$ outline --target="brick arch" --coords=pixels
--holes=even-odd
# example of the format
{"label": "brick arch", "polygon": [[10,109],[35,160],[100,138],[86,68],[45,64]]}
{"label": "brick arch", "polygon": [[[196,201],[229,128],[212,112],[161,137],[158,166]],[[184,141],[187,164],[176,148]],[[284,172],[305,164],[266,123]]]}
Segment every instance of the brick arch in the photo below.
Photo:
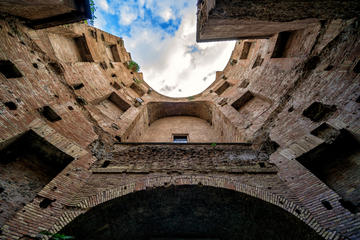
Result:
{"label": "brick arch", "polygon": [[92,208],[109,201],[129,194],[148,189],[173,185],[177,186],[184,185],[200,185],[226,189],[240,192],[272,204],[281,208],[293,215],[311,228],[325,239],[344,239],[341,235],[334,231],[322,227],[313,216],[312,217],[309,211],[288,200],[284,197],[256,187],[245,184],[237,180],[231,179],[230,177],[208,176],[183,175],[181,176],[170,176],[148,177],[125,184],[115,188],[106,190],[86,198],[80,200],[74,205],[68,208],[64,214],[60,217],[58,221],[50,230],[50,232],[58,232],[71,222],[78,216],[85,213]]}

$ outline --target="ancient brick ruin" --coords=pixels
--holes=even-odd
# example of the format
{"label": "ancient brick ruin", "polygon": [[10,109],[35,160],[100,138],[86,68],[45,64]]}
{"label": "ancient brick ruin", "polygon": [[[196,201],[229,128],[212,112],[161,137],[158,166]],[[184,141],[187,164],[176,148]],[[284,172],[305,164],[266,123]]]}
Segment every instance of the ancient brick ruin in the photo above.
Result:
{"label": "ancient brick ruin", "polygon": [[141,73],[128,68],[131,55],[126,50],[122,39],[83,23],[69,23],[79,20],[71,6],[48,1],[39,7],[24,0],[24,10],[31,5],[33,16],[26,11],[20,12],[8,1],[1,2],[0,40],[0,239],[49,239],[38,234],[42,231],[59,232],[81,239],[350,239],[360,239],[360,42],[359,3],[355,1],[313,1],[314,7],[309,7],[308,2],[288,1],[266,1],[266,12],[262,2],[248,1],[198,0],[198,41],[239,39],[224,70],[217,73],[215,82],[201,94],[187,98],[168,98],[151,89],[144,80]]}

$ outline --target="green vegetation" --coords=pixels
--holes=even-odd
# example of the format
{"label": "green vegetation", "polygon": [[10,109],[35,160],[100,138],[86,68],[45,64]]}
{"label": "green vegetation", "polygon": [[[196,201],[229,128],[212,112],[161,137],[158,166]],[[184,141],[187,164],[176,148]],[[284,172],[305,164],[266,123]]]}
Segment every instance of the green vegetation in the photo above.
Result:
{"label": "green vegetation", "polygon": [[72,236],[68,236],[63,234],[58,234],[60,233],[53,234],[47,231],[43,231],[39,233],[42,235],[50,236],[50,240],[61,240],[70,239],[74,239],[76,238]]}
{"label": "green vegetation", "polygon": [[94,0],[89,0],[90,5],[90,9],[92,17],[91,19],[87,20],[84,21],[84,23],[88,24],[93,26],[94,24],[94,19],[96,18],[95,14],[96,8]]}
{"label": "green vegetation", "polygon": [[131,71],[138,72],[140,70],[140,66],[135,62],[132,60],[130,60],[127,64],[128,69],[133,70]]}
{"label": "green vegetation", "polygon": [[211,143],[211,146],[214,147],[218,144],[215,143]]}
{"label": "green vegetation", "polygon": [[194,100],[196,98],[193,96],[191,96],[187,98],[189,101]]}
{"label": "green vegetation", "polygon": [[136,78],[133,78],[133,81],[138,84],[142,83],[140,82],[142,81]]}

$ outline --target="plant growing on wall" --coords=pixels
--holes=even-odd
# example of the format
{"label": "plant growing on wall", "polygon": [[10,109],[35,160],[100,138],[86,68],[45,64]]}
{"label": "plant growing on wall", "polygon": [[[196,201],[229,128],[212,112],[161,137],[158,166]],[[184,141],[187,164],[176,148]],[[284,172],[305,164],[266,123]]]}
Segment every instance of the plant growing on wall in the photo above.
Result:
{"label": "plant growing on wall", "polygon": [[131,71],[138,72],[140,70],[140,66],[135,62],[132,60],[130,60],[127,64],[128,69],[133,70]]}
{"label": "plant growing on wall", "polygon": [[88,20],[85,20],[84,23],[88,24],[93,26],[94,24],[94,19],[96,18],[95,14],[96,8],[94,0],[89,0],[91,14],[92,18]]}
{"label": "plant growing on wall", "polygon": [[60,240],[71,239],[75,239],[75,237],[71,236],[69,236],[62,234],[59,233],[53,234],[47,231],[44,231],[40,232],[40,235],[43,235],[50,236],[50,240]]}

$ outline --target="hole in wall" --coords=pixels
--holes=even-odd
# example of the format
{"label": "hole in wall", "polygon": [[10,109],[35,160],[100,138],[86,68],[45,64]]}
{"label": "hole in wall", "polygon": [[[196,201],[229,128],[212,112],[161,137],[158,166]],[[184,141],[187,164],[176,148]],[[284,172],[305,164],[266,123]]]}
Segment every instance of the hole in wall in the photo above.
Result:
{"label": "hole in wall", "polygon": [[118,76],[114,73],[110,75],[112,76],[111,77],[115,78],[116,77]]}
{"label": "hole in wall", "polygon": [[4,104],[8,109],[13,111],[16,110],[17,110],[17,106],[14,102],[10,101],[9,102],[5,102]]}
{"label": "hole in wall", "polygon": [[325,200],[322,200],[321,202],[324,207],[328,210],[332,210],[333,208],[331,204],[329,204],[331,203]]}
{"label": "hole in wall", "polygon": [[105,41],[105,38],[103,33],[101,33],[101,40],[104,41]]}
{"label": "hole in wall", "polygon": [[112,87],[116,89],[117,90],[121,89],[121,87],[117,82],[113,82]]}
{"label": "hole in wall", "polygon": [[75,109],[71,106],[68,106],[68,109],[72,111],[73,110]]}
{"label": "hole in wall", "polygon": [[305,66],[304,64],[304,69],[305,71],[314,70],[320,62],[320,57],[318,56],[314,56],[312,57],[306,61]]}
{"label": "hole in wall", "polygon": [[62,119],[52,108],[48,106],[44,106],[44,107],[38,109],[39,113],[49,121],[51,122],[55,122],[58,121]]}
{"label": "hole in wall", "polygon": [[39,68],[37,63],[34,63],[32,64],[34,68],[38,69]]}
{"label": "hole in wall", "polygon": [[56,62],[52,62],[48,63],[48,64],[53,71],[54,72],[58,75],[62,75],[64,73],[64,69],[62,65],[60,63]]}
{"label": "hole in wall", "polygon": [[[47,184],[71,162],[73,158],[63,152],[31,130],[21,135],[8,140],[5,144],[6,144],[5,148],[0,149],[0,182],[2,187],[6,189],[8,185],[11,190],[11,194],[2,197],[1,208],[7,208],[6,212],[0,216],[0,227],[7,220],[11,218],[14,214],[26,204],[32,201],[40,190]],[[17,200],[21,198],[21,202]]]}
{"label": "hole in wall", "polygon": [[81,106],[87,105],[87,101],[81,97],[79,96],[76,97],[76,102]]}
{"label": "hole in wall", "polygon": [[115,139],[119,142],[121,142],[121,137],[119,136],[115,136]]}
{"label": "hole in wall", "polygon": [[265,163],[264,162],[260,162],[258,163],[261,168],[265,168]]}
{"label": "hole in wall", "polygon": [[354,68],[353,69],[354,72],[356,73],[360,73],[360,60],[358,60],[358,61]]}
{"label": "hole in wall", "polygon": [[360,181],[360,167],[357,162],[360,156],[360,144],[355,136],[345,129],[338,130],[327,124],[322,124],[311,133],[325,140],[325,142],[298,157],[297,160],[313,174],[334,191],[342,197],[345,205],[351,212],[360,211],[360,186],[353,183]]}
{"label": "hole in wall", "polygon": [[8,32],[8,35],[11,37],[15,37],[12,33]]}
{"label": "hole in wall", "polygon": [[145,94],[144,90],[136,83],[132,83],[130,87],[133,91],[135,91],[138,96],[141,97]]}
{"label": "hole in wall", "polygon": [[257,68],[255,67],[261,66],[264,60],[265,59],[260,57],[262,56],[258,55],[252,67],[252,69]]}
{"label": "hole in wall", "polygon": [[105,160],[101,166],[101,168],[105,168],[109,166],[111,162],[112,161],[106,160]]}
{"label": "hole in wall", "polygon": [[244,44],[241,54],[240,59],[247,59],[252,45],[254,43],[250,42],[244,42]]}
{"label": "hole in wall", "polygon": [[44,209],[50,206],[51,204],[52,203],[56,201],[56,199],[52,200],[48,198],[44,198],[39,204],[40,208],[43,208]]}
{"label": "hole in wall", "polygon": [[5,189],[2,187],[0,187],[0,194],[4,192]]}
{"label": "hole in wall", "polygon": [[247,88],[249,84],[249,82],[246,78],[245,80],[243,80],[239,86],[239,88]]}
{"label": "hole in wall", "polygon": [[310,119],[315,122],[318,122],[326,119],[332,115],[337,109],[338,108],[334,105],[330,105],[324,104],[320,102],[314,102],[307,108],[303,111],[303,116],[304,116]]}
{"label": "hole in wall", "polygon": [[293,37],[295,33],[294,31],[283,31],[285,32],[280,32],[278,35],[274,48],[271,58],[283,58],[288,57],[287,54],[289,47],[290,49],[291,40]]}
{"label": "hole in wall", "polygon": [[328,71],[329,71],[333,69],[335,67],[333,65],[329,65],[323,70]]}
{"label": "hole in wall", "polygon": [[291,106],[288,110],[288,112],[293,112],[294,110],[293,106]]}
{"label": "hole in wall", "polygon": [[79,83],[77,84],[73,84],[72,86],[74,90],[78,90],[84,87],[84,84],[83,83]]}
{"label": "hole in wall", "polygon": [[215,89],[215,93],[220,96],[220,95],[226,91],[230,86],[230,85],[226,80],[219,88],[218,87],[216,91]]}
{"label": "hole in wall", "polygon": [[339,201],[342,207],[346,209],[352,213],[355,214],[360,211],[359,208],[350,201],[342,199],[339,200]]}
{"label": "hole in wall", "polygon": [[86,40],[87,39],[83,36],[81,37],[74,38],[74,40],[81,58],[81,61],[84,62],[92,62],[94,61],[87,43]]}
{"label": "hole in wall", "polygon": [[0,72],[7,78],[18,78],[23,76],[22,74],[12,62],[8,60],[0,60]]}
{"label": "hole in wall", "polygon": [[109,97],[108,100],[118,107],[118,108],[124,112],[128,110],[131,107],[130,104],[129,104],[118,95],[117,94],[113,92]]}

